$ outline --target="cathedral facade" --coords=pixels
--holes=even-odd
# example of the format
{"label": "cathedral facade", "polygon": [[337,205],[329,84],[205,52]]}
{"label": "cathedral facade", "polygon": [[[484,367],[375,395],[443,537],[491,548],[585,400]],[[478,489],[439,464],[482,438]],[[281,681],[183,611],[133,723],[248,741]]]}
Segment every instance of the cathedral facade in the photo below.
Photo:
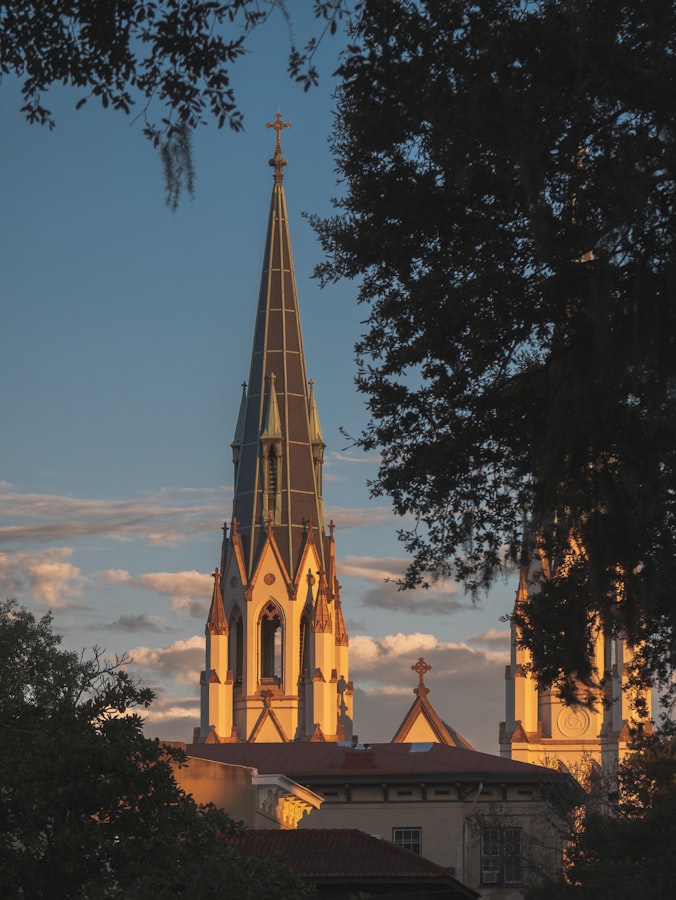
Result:
{"label": "cathedral facade", "polygon": [[[564,767],[578,777],[584,777],[590,766],[599,766],[612,777],[628,749],[634,727],[651,728],[651,691],[642,691],[640,715],[632,701],[629,676],[633,653],[632,647],[620,636],[607,634],[602,627],[598,627],[594,651],[596,687],[588,691],[590,703],[575,705],[565,704],[554,687],[540,688],[532,671],[532,658],[529,650],[520,646],[518,625],[512,619],[510,662],[505,671],[506,694],[505,721],[500,723],[499,734],[500,755],[506,758],[554,767]],[[516,613],[532,591],[537,591],[542,581],[551,577],[552,565],[535,543],[529,561],[522,564],[515,605]]]}
{"label": "cathedral facade", "polygon": [[353,692],[348,670],[348,638],[343,617],[337,573],[333,522],[326,530],[322,497],[323,441],[312,381],[308,383],[283,181],[284,159],[279,136],[286,125],[278,113],[275,120],[276,144],[272,160],[273,182],[248,384],[244,385],[232,448],[234,471],[234,502],[230,528],[225,527],[220,566],[214,573],[214,588],[206,629],[206,665],[201,677],[201,720],[195,736],[201,742],[284,742],[298,740],[351,740]]}

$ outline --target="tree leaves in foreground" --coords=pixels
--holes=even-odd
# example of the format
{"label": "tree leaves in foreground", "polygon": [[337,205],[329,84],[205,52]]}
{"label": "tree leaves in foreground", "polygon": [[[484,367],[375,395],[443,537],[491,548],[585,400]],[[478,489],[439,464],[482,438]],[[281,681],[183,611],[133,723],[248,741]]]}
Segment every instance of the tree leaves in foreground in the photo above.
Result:
{"label": "tree leaves in foreground", "polygon": [[606,793],[605,804],[598,804],[599,798],[590,795],[587,810],[576,833],[572,834],[567,853],[568,861],[564,880],[529,889],[526,895],[529,900],[636,900],[641,897],[656,900],[671,900],[676,874],[676,858],[673,852],[676,840],[676,736],[673,723],[665,722],[661,734],[640,734],[634,743],[633,750],[621,764],[619,772],[619,798],[610,810]]}
{"label": "tree leaves in foreground", "polygon": [[391,496],[396,513],[416,519],[400,536],[413,559],[404,581],[408,587],[451,575],[476,596],[512,567],[537,553],[551,564],[553,578],[540,584],[523,611],[523,642],[533,650],[534,667],[542,683],[593,682],[592,650],[598,626],[642,646],[642,670],[666,681],[676,661],[676,253],[676,14],[674,0],[536,0],[421,0],[365,1],[341,66],[333,150],[345,190],[334,217],[314,223],[329,259],[317,269],[324,282],[346,277],[359,280],[359,300],[369,308],[365,332],[357,347],[358,389],[365,394],[372,419],[356,443],[382,457],[372,493]]}
{"label": "tree leaves in foreground", "polygon": [[262,896],[293,898],[310,896],[304,884],[276,861],[242,858],[227,841],[227,836],[239,828],[226,814],[212,807],[200,807],[176,785],[172,767],[185,757],[179,751],[143,735],[140,711],[154,699],[151,691],[135,684],[119,661],[108,663],[97,653],[87,659],[62,649],[49,615],[36,621],[32,614],[9,601],[0,606],[0,849],[0,896],[9,900],[64,900],[110,898],[117,900],[160,900],[177,897],[193,900],[257,900]]}
{"label": "tree leaves in foreground", "polygon": [[347,12],[345,0],[315,0],[311,11],[318,20],[317,33],[300,49],[293,42],[292,14],[300,12],[282,0],[78,0],[8,0],[0,5],[0,72],[19,76],[24,104],[22,111],[30,122],[55,126],[46,95],[55,83],[79,89],[78,109],[90,99],[143,120],[143,132],[162,153],[170,205],[175,207],[182,189],[192,193],[193,179],[189,138],[196,127],[209,121],[240,131],[244,120],[231,83],[231,68],[246,52],[247,37],[273,17],[273,22],[287,21],[289,45],[288,75],[308,89],[318,78],[313,56],[324,33],[335,33],[338,23]]}

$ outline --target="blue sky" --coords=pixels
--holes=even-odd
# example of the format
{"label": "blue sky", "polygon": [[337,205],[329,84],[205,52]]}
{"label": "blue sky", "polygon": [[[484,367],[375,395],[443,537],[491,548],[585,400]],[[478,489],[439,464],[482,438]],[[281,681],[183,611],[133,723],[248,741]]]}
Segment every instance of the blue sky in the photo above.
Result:
{"label": "blue sky", "polygon": [[148,734],[188,741],[198,720],[198,674],[203,664],[204,624],[220,543],[220,527],[231,511],[232,473],[230,449],[241,391],[248,369],[270,191],[274,132],[265,128],[279,109],[292,128],[284,131],[285,183],[309,377],[313,378],[327,452],[324,483],[327,518],[334,519],[356,697],[356,728],[362,741],[389,740],[408,709],[418,677],[409,669],[421,654],[434,666],[426,679],[436,711],[480,750],[497,753],[497,724],[504,715],[504,666],[507,661],[507,628],[499,618],[512,608],[515,584],[500,585],[476,607],[452,584],[426,592],[401,593],[384,579],[399,574],[407,563],[395,533],[402,523],[393,516],[386,499],[369,500],[366,481],[376,473],[377,460],[349,448],[339,429],[355,434],[367,422],[362,398],[355,392],[353,350],[367,312],[356,304],[356,287],[348,282],[322,290],[310,276],[322,253],[302,212],[328,214],[339,190],[327,142],[332,126],[332,79],[338,45],[329,41],[322,49],[319,87],[306,94],[285,76],[285,23],[270,23],[232,73],[247,127],[243,134],[204,128],[195,137],[196,196],[171,213],[165,205],[160,160],[128,117],[90,105],[75,113],[79,93],[60,89],[48,95],[58,126],[52,131],[23,122],[17,82],[6,77],[0,85],[0,321],[3,442],[0,454],[0,591],[39,614],[51,608],[67,646],[132,654],[134,671],[159,694],[147,717]]}

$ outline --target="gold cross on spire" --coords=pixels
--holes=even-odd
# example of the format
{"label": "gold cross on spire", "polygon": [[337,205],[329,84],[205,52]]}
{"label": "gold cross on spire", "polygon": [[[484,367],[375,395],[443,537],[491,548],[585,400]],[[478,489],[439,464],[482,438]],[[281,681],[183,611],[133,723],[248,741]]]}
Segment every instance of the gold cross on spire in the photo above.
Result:
{"label": "gold cross on spire", "polygon": [[276,140],[275,153],[280,152],[281,154],[281,133],[282,129],[291,127],[291,123],[287,122],[287,123],[282,122],[282,116],[281,112],[277,112],[274,123],[266,123],[266,128],[274,128],[276,131]]}

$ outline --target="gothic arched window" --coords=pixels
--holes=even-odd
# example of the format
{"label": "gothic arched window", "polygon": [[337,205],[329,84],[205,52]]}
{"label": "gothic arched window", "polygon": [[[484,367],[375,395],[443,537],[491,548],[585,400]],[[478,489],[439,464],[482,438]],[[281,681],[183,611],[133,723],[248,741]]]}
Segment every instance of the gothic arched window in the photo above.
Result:
{"label": "gothic arched window", "polygon": [[281,684],[283,674],[282,659],[282,645],[283,631],[280,613],[274,602],[269,601],[261,612],[259,628],[260,650],[260,683],[272,683]]}

